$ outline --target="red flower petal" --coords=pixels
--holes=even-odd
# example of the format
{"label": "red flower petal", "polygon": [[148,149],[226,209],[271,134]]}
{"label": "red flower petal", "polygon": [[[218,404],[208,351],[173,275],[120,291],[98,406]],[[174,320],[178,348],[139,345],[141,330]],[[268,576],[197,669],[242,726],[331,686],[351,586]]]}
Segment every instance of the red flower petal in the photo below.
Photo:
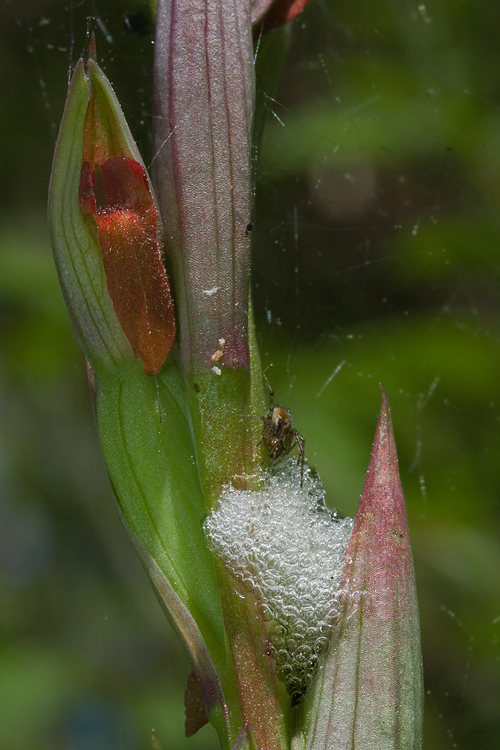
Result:
{"label": "red flower petal", "polygon": [[153,375],[158,373],[173,345],[175,334],[174,310],[168,280],[161,257],[158,229],[158,213],[150,191],[146,171],[140,163],[128,157],[111,157],[92,171],[87,161],[82,168],[79,193],[82,213],[92,216],[97,226],[108,290],[116,314],[124,332],[135,351],[143,360],[146,374]]}
{"label": "red flower petal", "polygon": [[255,33],[263,33],[275,27],[287,24],[303,11],[309,0],[276,0],[269,2],[269,0],[263,2],[256,0],[252,5],[252,23],[256,24]]}

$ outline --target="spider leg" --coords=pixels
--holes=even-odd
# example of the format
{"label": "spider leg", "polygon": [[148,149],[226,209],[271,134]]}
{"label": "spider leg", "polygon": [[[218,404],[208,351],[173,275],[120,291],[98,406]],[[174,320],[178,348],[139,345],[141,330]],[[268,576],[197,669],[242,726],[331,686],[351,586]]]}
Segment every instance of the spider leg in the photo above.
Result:
{"label": "spider leg", "polygon": [[305,456],[305,440],[302,435],[295,430],[295,441],[297,445],[300,454],[301,468],[301,488],[303,485],[304,468]]}
{"label": "spider leg", "polygon": [[264,373],[263,376],[270,394],[270,408],[271,410],[275,407],[274,400],[274,391],[271,386],[267,377]]}

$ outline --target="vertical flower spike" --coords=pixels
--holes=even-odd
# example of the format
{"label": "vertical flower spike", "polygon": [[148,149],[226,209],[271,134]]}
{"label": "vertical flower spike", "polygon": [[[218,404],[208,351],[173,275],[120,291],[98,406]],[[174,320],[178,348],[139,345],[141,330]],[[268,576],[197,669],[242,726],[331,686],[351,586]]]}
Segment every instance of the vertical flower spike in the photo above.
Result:
{"label": "vertical flower spike", "polygon": [[416,750],[422,747],[423,689],[419,618],[407,519],[387,396],[382,388],[382,405],[369,467],[352,535],[347,551],[342,584],[343,610],[322,670],[306,703],[307,747],[314,750]]}

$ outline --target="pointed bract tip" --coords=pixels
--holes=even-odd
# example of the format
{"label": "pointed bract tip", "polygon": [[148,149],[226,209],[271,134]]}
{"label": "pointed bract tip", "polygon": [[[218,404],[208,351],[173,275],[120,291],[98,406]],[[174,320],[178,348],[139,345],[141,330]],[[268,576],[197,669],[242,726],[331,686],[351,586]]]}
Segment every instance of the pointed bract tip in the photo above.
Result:
{"label": "pointed bract tip", "polygon": [[381,405],[378,422],[374,438],[373,445],[367,478],[371,477],[372,482],[377,483],[378,480],[386,481],[390,475],[393,481],[399,481],[398,466],[398,457],[393,429],[389,399],[382,383],[380,383],[381,393]]}
{"label": "pointed bract tip", "polygon": [[379,423],[383,423],[386,428],[388,427],[392,434],[392,427],[391,410],[389,400],[384,386],[380,381],[379,385],[381,390],[381,406],[379,418]]}
{"label": "pointed bract tip", "polygon": [[95,33],[96,32],[92,31],[89,38],[88,53],[87,59],[97,62],[96,38]]}
{"label": "pointed bract tip", "polygon": [[381,395],[382,407],[390,411],[390,407],[388,398],[387,393],[384,386],[382,382],[379,382],[380,389],[381,391]]}

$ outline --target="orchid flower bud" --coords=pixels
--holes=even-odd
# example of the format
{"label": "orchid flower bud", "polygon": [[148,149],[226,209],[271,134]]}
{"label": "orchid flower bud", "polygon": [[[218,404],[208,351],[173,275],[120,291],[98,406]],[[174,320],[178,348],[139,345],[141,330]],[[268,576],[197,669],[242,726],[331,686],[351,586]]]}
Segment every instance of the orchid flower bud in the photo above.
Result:
{"label": "orchid flower bud", "polygon": [[251,15],[256,31],[260,34],[273,28],[287,24],[291,21],[303,11],[309,0],[254,0],[251,4]]}
{"label": "orchid flower bud", "polygon": [[49,203],[51,237],[62,288],[80,346],[94,366],[99,362],[113,364],[135,360],[134,353],[142,359],[147,375],[158,373],[173,345],[175,334],[174,314],[168,279],[162,262],[158,215],[150,181],[110,84],[95,61],[90,58],[86,70],[82,60],[77,64],[71,85],[54,160]]}

